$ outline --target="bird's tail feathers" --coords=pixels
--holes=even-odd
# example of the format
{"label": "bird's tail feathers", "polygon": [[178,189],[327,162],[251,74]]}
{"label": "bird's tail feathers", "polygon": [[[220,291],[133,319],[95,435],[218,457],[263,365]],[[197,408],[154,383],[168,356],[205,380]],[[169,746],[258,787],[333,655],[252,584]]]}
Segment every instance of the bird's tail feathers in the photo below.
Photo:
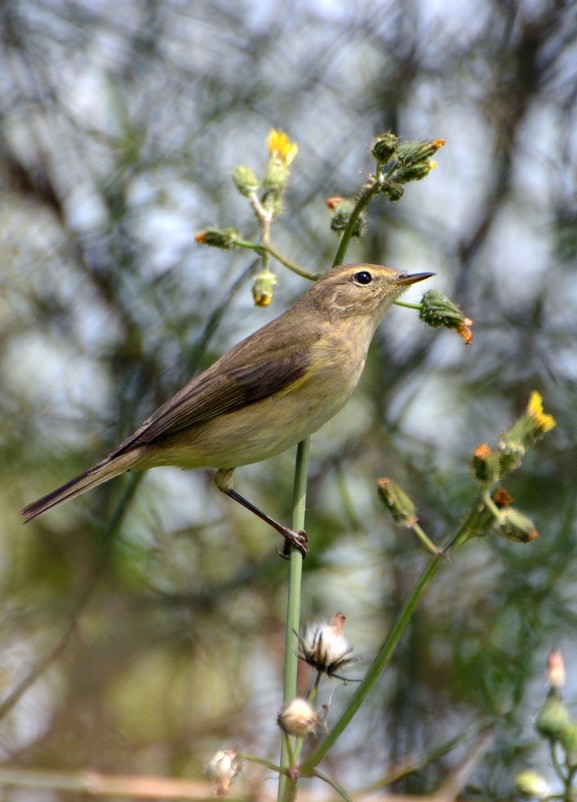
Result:
{"label": "bird's tail feathers", "polygon": [[138,462],[138,452],[129,452],[112,459],[107,459],[87,471],[23,508],[20,513],[26,523],[62,503],[76,497],[114,477],[128,470]]}

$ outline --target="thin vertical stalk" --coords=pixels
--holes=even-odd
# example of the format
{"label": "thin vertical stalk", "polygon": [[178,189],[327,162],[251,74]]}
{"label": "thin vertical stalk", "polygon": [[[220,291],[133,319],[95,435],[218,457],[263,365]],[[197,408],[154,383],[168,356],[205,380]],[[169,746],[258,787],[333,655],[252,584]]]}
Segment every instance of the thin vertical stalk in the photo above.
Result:
{"label": "thin vertical stalk", "polygon": [[[291,547],[290,554],[285,641],[284,680],[283,700],[285,704],[297,695],[298,647],[298,634],[300,626],[300,609],[303,556],[298,549]],[[292,505],[292,528],[298,531],[304,529],[306,506],[306,500],[310,447],[310,438],[298,444],[296,458]],[[296,792],[296,780],[280,774],[278,800],[292,798]],[[289,769],[291,756],[287,739],[283,737],[280,764],[283,769]]]}
{"label": "thin vertical stalk", "polygon": [[[298,662],[298,634],[300,622],[300,596],[302,577],[302,554],[292,547],[290,556],[289,579],[285,641],[284,684],[284,703],[296,696],[297,687],[296,683]],[[298,530],[303,529],[305,522],[306,499],[310,446],[310,437],[298,444],[293,493],[293,511],[292,528]],[[336,267],[342,264],[351,239],[354,228],[362,212],[374,195],[378,194],[380,187],[376,180],[364,189],[352,213],[346,228],[342,235],[332,267]],[[279,780],[278,801],[289,802],[296,797],[297,785],[297,778],[281,774]],[[281,767],[286,770],[290,767],[290,751],[284,738],[281,749]]]}

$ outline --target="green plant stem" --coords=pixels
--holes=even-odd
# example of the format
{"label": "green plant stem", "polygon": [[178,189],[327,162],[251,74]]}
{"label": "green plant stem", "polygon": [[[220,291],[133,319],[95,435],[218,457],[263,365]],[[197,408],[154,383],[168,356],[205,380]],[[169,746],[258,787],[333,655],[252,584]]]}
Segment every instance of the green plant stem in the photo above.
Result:
{"label": "green plant stem", "polygon": [[[369,672],[373,680],[364,679],[335,728],[302,767],[301,773],[310,773],[344,729],[373,685],[388,661],[397,642],[406,627],[414,609],[437,569],[440,561],[439,557],[434,557],[425,571],[421,583],[405,607],[405,616],[401,616],[382,649],[385,655],[382,667],[378,666],[378,656]],[[296,694],[296,676],[298,660],[298,637],[300,606],[300,592],[302,572],[302,556],[295,549],[291,549],[289,576],[289,595],[287,609],[284,691],[285,703]],[[333,268],[343,264],[355,227],[362,213],[369,203],[380,191],[389,174],[393,171],[393,166],[388,172],[376,174],[364,188],[357,202],[341,238],[333,263]],[[306,491],[310,445],[310,437],[298,445],[293,498],[293,528],[298,530],[304,527]],[[239,247],[247,247],[259,252],[266,251],[292,271],[304,277],[315,280],[320,276],[307,273],[280,254],[268,244],[264,245],[238,240]],[[279,782],[279,802],[290,802],[296,797],[297,778],[281,775]],[[290,758],[284,739],[281,754],[281,767],[286,770]],[[364,693],[358,692],[366,685]],[[351,703],[358,699],[356,706]],[[345,716],[350,709],[350,716]]]}
{"label": "green plant stem", "polygon": [[[302,568],[303,558],[301,552],[295,548],[291,548],[289,571],[289,585],[287,605],[287,626],[286,641],[284,701],[289,701],[296,695],[297,687],[298,650],[298,635],[300,623],[300,598],[302,578]],[[298,444],[297,450],[294,485],[293,489],[292,516],[292,528],[298,531],[304,529],[306,509],[306,497],[310,449],[310,438]]]}
{"label": "green plant stem", "polygon": [[[300,606],[303,556],[294,546],[290,551],[289,578],[285,639],[284,682],[283,699],[285,704],[295,697],[297,692],[298,650],[298,634],[300,626]],[[298,444],[297,448],[292,506],[292,528],[298,531],[304,529],[306,506],[306,495],[310,448],[310,438]],[[282,774],[279,779],[279,799],[290,799],[296,794],[296,780]],[[289,769],[292,757],[290,746],[286,738],[283,737],[280,764],[283,769]]]}
{"label": "green plant stem", "polygon": [[564,793],[564,799],[568,802],[573,802],[575,798],[573,787],[573,783],[577,770],[576,768],[569,768],[565,782]]}
{"label": "green plant stem", "polygon": [[315,274],[305,270],[287,257],[282,254],[275,248],[271,245],[248,240],[237,239],[234,244],[239,247],[254,251],[260,255],[270,255],[280,263],[296,274],[311,281],[316,281],[322,274],[319,273]]}
{"label": "green plant stem", "polygon": [[556,741],[551,740],[549,745],[550,747],[550,756],[552,764],[556,774],[564,785],[566,780],[565,773],[561,765],[558,758],[556,746]]}
{"label": "green plant stem", "polygon": [[280,773],[282,770],[280,766],[255,754],[243,752],[239,752],[238,756],[242,761],[256,764],[268,769],[275,773]]}
{"label": "green plant stem", "polygon": [[423,305],[419,303],[412,303],[404,301],[398,300],[394,300],[394,304],[398,306],[410,309],[415,310],[420,312]]}
{"label": "green plant stem", "polygon": [[418,523],[414,523],[411,528],[414,533],[418,537],[429,552],[435,555],[442,554],[443,550],[435,545],[426,534]]}
{"label": "green plant stem", "polygon": [[[296,681],[298,661],[298,638],[300,611],[300,593],[302,573],[302,555],[295,549],[291,549],[289,573],[289,585],[285,642],[284,691],[285,703],[296,695]],[[310,437],[298,444],[293,495],[293,513],[292,528],[298,530],[304,528],[310,445]],[[373,196],[378,193],[380,186],[376,181],[364,190],[357,203],[341,239],[337,253],[333,262],[333,268],[341,264],[348,248],[354,227],[360,215]],[[284,802],[289,802],[296,797],[297,779],[283,774],[279,779],[278,800]],[[307,274],[291,262],[266,245],[267,251],[287,267],[302,276],[316,280],[317,276]],[[289,767],[290,755],[284,738],[281,750],[281,767],[285,769]],[[265,246],[238,241],[240,247],[250,247],[257,251]]]}
{"label": "green plant stem", "polygon": [[402,608],[393,626],[364,678],[349,701],[342,714],[325,739],[301,765],[301,774],[309,776],[344,731],[374,686],[389,662],[400,639],[407,627],[418,604],[440,567],[447,562],[442,557],[475,535],[478,530],[478,517],[485,510],[482,499],[478,497],[474,502],[467,517],[442,554],[436,555],[429,561],[418,580],[410,596]]}
{"label": "green plant stem", "polygon": [[394,172],[397,166],[396,163],[392,163],[389,167],[384,169],[377,164],[377,169],[375,175],[372,175],[363,190],[351,215],[343,234],[333,264],[333,268],[342,264],[350,243],[354,231],[359,218],[374,196],[378,195],[388,179]]}
{"label": "green plant stem", "polygon": [[373,197],[379,193],[381,186],[380,182],[375,178],[372,182],[365,187],[351,215],[346,228],[343,233],[332,267],[336,267],[342,264],[349,246],[355,226],[364,210]]}
{"label": "green plant stem", "polygon": [[352,802],[351,798],[342,787],[328,776],[321,772],[315,769],[314,776],[322,780],[334,789],[345,802]]}
{"label": "green plant stem", "polygon": [[[289,586],[285,643],[284,697],[285,703],[296,695],[296,677],[298,661],[298,639],[300,608],[300,592],[302,572],[302,556],[295,549],[291,549],[289,575]],[[310,446],[310,437],[298,445],[293,496],[293,529],[298,530],[304,528],[306,492]],[[343,234],[332,266],[336,267],[342,263],[350,242],[355,225],[363,210],[380,188],[380,184],[376,180],[366,187],[359,199]],[[295,798],[297,789],[297,779],[283,774],[279,779],[278,801],[289,802]],[[266,245],[266,250],[288,268],[308,278],[319,278],[310,274],[304,274],[302,270]],[[289,766],[290,756],[284,738],[281,750],[281,766],[284,770]],[[253,243],[236,241],[242,247],[249,247],[257,251],[264,246]]]}

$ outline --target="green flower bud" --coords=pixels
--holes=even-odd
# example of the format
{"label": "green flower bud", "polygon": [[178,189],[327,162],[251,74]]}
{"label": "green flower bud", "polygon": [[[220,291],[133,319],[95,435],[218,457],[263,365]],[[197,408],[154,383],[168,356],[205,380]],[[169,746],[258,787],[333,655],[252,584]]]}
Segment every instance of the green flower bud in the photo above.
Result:
{"label": "green flower bud", "polygon": [[272,219],[279,217],[283,209],[283,200],[281,191],[277,189],[270,189],[263,195],[262,202],[262,206],[271,213]]}
{"label": "green flower bud", "polygon": [[570,718],[569,713],[561,697],[554,690],[549,692],[544,704],[536,720],[535,727],[538,733],[547,738],[556,740],[560,739],[567,730],[574,725]]}
{"label": "green flower bud", "polygon": [[399,184],[393,181],[386,181],[382,184],[380,192],[386,196],[392,202],[396,202],[400,200],[404,193],[404,188]]}
{"label": "green flower bud", "polygon": [[484,484],[493,484],[498,481],[500,476],[499,463],[499,455],[495,452],[486,444],[482,443],[477,446],[473,453],[471,462],[474,476],[480,482]]}
{"label": "green flower bud", "polygon": [[289,175],[289,168],[286,163],[272,158],[268,161],[263,184],[265,190],[274,190],[280,192],[284,190],[287,184]]}
{"label": "green flower bud", "polygon": [[390,161],[396,151],[400,141],[398,137],[391,132],[385,134],[376,138],[373,143],[371,151],[374,158],[381,164],[385,164]]}
{"label": "green flower bud", "polygon": [[205,245],[227,249],[235,247],[236,241],[242,237],[241,232],[234,228],[229,227],[223,228],[208,228],[197,233],[194,238],[197,243]]}
{"label": "green flower bud", "polygon": [[268,270],[262,270],[256,277],[252,287],[252,291],[255,305],[263,307],[267,306],[272,302],[274,287],[277,282],[277,278],[275,274]]}
{"label": "green flower bud", "polygon": [[[343,198],[332,207],[333,211],[333,215],[331,221],[331,229],[335,231],[341,231],[345,229],[349,223],[352,213],[356,206],[356,202],[354,198]],[[359,237],[363,235],[365,230],[366,214],[363,212],[356,221],[354,228],[352,232],[352,236]]]}
{"label": "green flower bud", "polygon": [[243,196],[248,197],[258,191],[260,183],[257,177],[251,168],[240,164],[235,170],[233,174],[233,180],[238,190]]}
{"label": "green flower bud", "polygon": [[398,525],[410,528],[417,522],[418,518],[415,505],[398,483],[388,477],[384,477],[377,480],[378,496],[390,513],[393,519]]}
{"label": "green flower bud", "polygon": [[502,438],[499,444],[500,453],[499,456],[499,462],[501,473],[504,476],[519,467],[526,453],[526,449],[520,442],[505,442]]}
{"label": "green flower bud", "polygon": [[427,162],[446,142],[442,139],[435,140],[415,141],[402,144],[396,151],[396,157],[401,167],[408,167],[423,162]]}
{"label": "green flower bud", "polygon": [[528,543],[538,537],[538,533],[531,519],[512,507],[508,507],[500,511],[499,517],[495,521],[493,525],[493,529],[499,536],[511,541],[521,543]]}
{"label": "green flower bud", "polygon": [[465,320],[464,315],[460,308],[441,292],[434,290],[430,290],[423,295],[421,303],[420,319],[428,325],[434,328],[439,327],[456,328]]}
{"label": "green flower bud", "polygon": [[432,161],[428,161],[426,162],[419,162],[396,170],[394,174],[395,181],[401,183],[405,183],[413,181],[421,180],[427,176],[430,172],[430,171],[436,167],[436,163]]}
{"label": "green flower bud", "polygon": [[542,776],[536,772],[527,770],[518,774],[515,779],[516,786],[519,792],[525,796],[541,799],[550,795],[551,791],[548,784]]}
{"label": "green flower bud", "polygon": [[431,290],[424,294],[421,300],[420,319],[427,325],[434,328],[443,327],[456,330],[464,340],[466,344],[471,344],[473,337],[471,330],[472,321],[466,317],[460,308],[444,294],[435,290]]}

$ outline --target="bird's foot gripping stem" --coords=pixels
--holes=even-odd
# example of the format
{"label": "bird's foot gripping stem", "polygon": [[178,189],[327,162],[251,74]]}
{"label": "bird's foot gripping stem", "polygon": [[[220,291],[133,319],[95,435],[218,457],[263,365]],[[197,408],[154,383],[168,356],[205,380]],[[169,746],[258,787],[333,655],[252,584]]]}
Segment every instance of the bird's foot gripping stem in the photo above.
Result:
{"label": "bird's foot gripping stem", "polygon": [[305,530],[296,531],[286,527],[265,513],[231,488],[222,491],[230,497],[252,512],[274,529],[285,538],[285,545],[281,556],[288,558],[290,555],[290,547],[293,546],[299,550],[305,558],[308,552],[308,539]]}
{"label": "bird's foot gripping stem", "polygon": [[281,556],[288,558],[290,555],[290,548],[293,546],[300,551],[304,558],[308,552],[308,539],[305,530],[296,531],[283,525],[265,513],[233,489],[232,484],[232,470],[219,470],[215,476],[215,483],[221,491],[250,511],[274,529],[285,538],[285,545]]}

